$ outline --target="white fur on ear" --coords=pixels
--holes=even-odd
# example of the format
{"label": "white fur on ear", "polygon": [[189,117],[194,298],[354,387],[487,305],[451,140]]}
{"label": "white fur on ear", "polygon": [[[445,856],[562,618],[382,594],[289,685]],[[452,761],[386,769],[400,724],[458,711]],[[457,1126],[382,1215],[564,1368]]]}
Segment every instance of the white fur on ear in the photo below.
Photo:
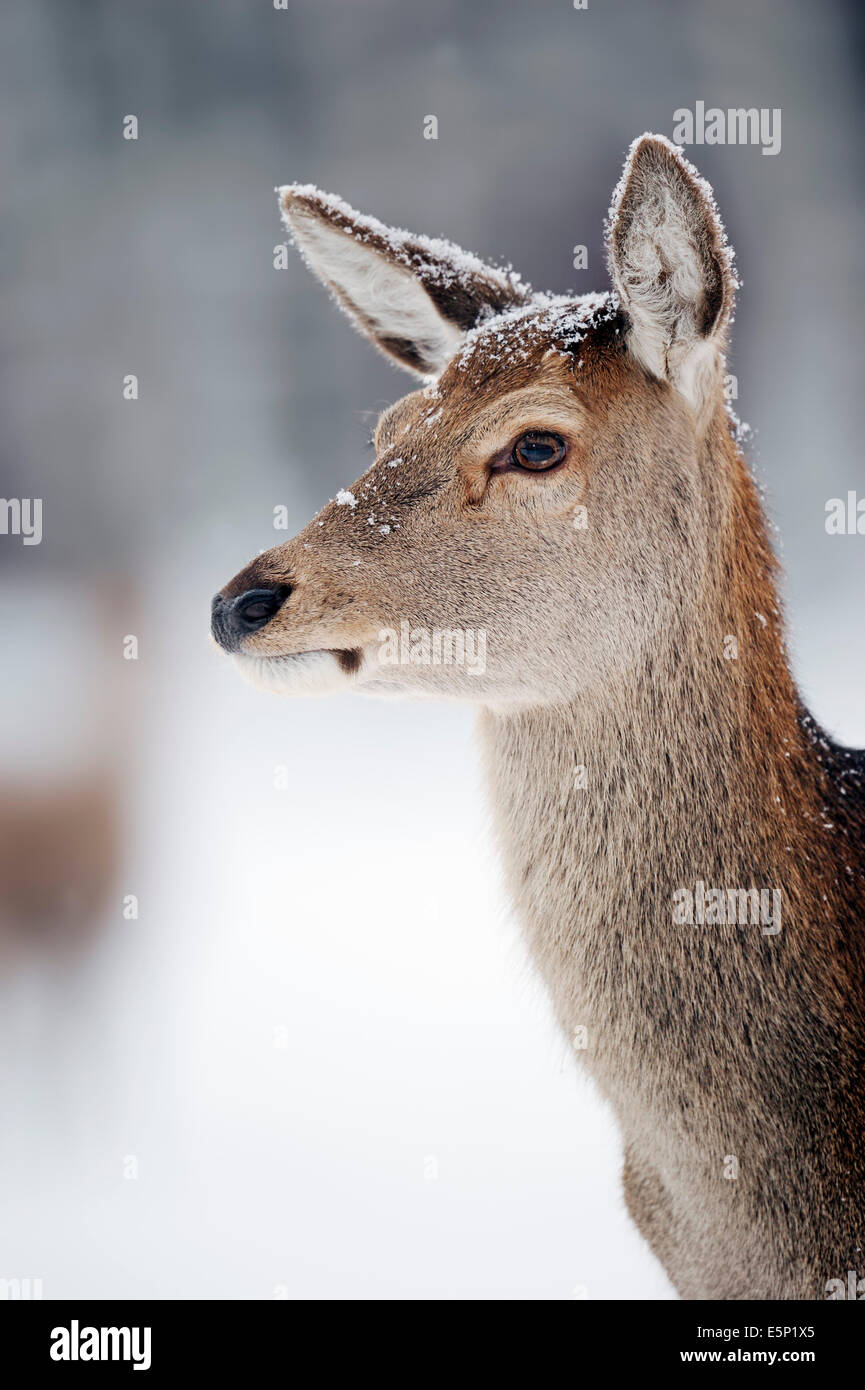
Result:
{"label": "white fur on ear", "polygon": [[457,326],[442,317],[417,277],[408,269],[386,258],[380,251],[315,216],[296,211],[286,214],[298,248],[311,270],[332,289],[339,303],[367,334],[378,340],[411,343],[422,367],[421,375],[437,375],[461,346],[464,334]]}
{"label": "white fur on ear", "polygon": [[636,359],[654,375],[671,380],[693,405],[701,404],[716,373],[736,283],[731,254],[710,187],[671,142],[660,136],[644,135],[633,143],[610,210],[608,227],[611,276],[631,322],[628,346]]}
{"label": "white fur on ear", "polygon": [[278,189],[283,218],[293,240],[313,273],[322,280],[356,325],[382,352],[422,377],[437,376],[459,350],[466,334],[483,320],[531,300],[531,288],[511,269],[490,265],[445,239],[427,237],[389,226],[368,215],[357,212],[344,201],[309,184],[295,184]]}

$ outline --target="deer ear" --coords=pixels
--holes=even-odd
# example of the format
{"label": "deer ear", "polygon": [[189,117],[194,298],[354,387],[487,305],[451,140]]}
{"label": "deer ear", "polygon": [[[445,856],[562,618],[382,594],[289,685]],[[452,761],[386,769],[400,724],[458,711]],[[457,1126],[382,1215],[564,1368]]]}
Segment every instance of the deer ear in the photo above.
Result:
{"label": "deer ear", "polygon": [[631,353],[654,375],[671,380],[694,405],[700,404],[716,371],[737,284],[732,257],[710,187],[670,141],[659,135],[643,135],[632,145],[621,179],[614,194],[608,222],[608,253],[612,279],[631,323],[628,340]]}
{"label": "deer ear", "polygon": [[529,300],[531,291],[514,273],[489,266],[450,243],[392,229],[373,218],[357,213],[340,199],[307,185],[287,186],[279,190],[282,215],[293,240],[310,269],[324,283],[360,329],[382,352],[421,376],[438,375],[461,345],[464,334],[483,318]]}

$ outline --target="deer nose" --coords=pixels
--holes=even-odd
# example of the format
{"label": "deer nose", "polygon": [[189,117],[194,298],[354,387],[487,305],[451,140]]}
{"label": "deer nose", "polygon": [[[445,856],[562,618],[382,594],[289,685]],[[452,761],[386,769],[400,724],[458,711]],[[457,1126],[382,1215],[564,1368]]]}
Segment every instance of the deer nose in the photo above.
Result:
{"label": "deer nose", "polygon": [[238,651],[244,638],[264,627],[278,611],[292,591],[290,585],[276,585],[269,588],[258,588],[249,590],[232,599],[226,599],[220,594],[215,595],[212,604],[211,630],[216,641],[227,651]]}

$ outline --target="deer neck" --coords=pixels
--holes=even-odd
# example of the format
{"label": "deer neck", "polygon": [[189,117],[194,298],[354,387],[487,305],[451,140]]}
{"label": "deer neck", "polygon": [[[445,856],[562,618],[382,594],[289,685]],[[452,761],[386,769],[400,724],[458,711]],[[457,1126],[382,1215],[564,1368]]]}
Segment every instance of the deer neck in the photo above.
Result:
{"label": "deer neck", "polygon": [[[651,644],[629,675],[592,698],[510,714],[484,711],[480,732],[507,879],[533,955],[546,979],[559,1019],[570,1036],[586,1029],[585,1058],[608,1094],[626,1110],[638,1102],[656,1113],[674,1108],[685,1071],[703,1088],[717,1084],[721,1104],[734,1103],[710,1069],[719,1026],[741,1043],[742,1019],[749,1018],[750,1038],[763,1035],[776,1068],[788,1067],[776,1022],[780,1011],[788,1016],[780,1034],[806,1030],[813,999],[781,994],[776,982],[779,952],[788,968],[810,950],[800,904],[822,900],[810,829],[825,803],[826,790],[786,661],[772,575],[773,564],[756,496],[743,467],[720,545],[701,582],[698,606],[673,615],[663,638]],[[687,925],[673,916],[683,889],[694,894],[696,916],[701,884],[704,890],[766,890],[769,917],[781,893],[779,931],[770,920]],[[833,949],[825,938],[808,987],[832,997]],[[646,1051],[669,1059],[662,1069],[644,1066]],[[750,536],[742,542],[742,518],[750,520]]]}

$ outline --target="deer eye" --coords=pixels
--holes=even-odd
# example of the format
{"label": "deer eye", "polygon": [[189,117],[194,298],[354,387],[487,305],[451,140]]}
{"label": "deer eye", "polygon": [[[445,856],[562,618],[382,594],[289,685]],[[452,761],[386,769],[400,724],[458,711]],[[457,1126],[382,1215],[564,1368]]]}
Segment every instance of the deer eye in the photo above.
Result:
{"label": "deer eye", "polygon": [[519,438],[513,448],[510,461],[513,466],[524,470],[535,471],[544,471],[561,462],[565,455],[566,449],[565,443],[558,435],[541,431],[530,431]]}

